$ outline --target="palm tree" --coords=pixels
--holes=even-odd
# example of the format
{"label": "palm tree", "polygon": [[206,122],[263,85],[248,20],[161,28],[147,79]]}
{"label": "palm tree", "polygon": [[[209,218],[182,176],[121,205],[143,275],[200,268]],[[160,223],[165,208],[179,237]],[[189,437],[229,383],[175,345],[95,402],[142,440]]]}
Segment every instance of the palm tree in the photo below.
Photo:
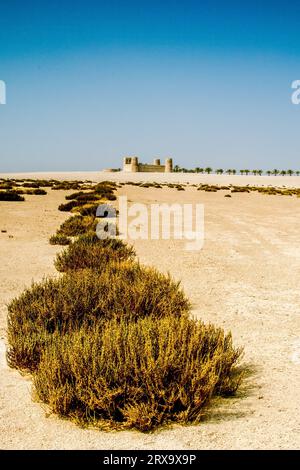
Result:
{"label": "palm tree", "polygon": [[296,175],[299,176],[300,175],[300,171],[296,171]]}
{"label": "palm tree", "polygon": [[218,174],[223,174],[224,170],[222,169],[217,169],[216,172]]}
{"label": "palm tree", "polygon": [[245,171],[246,170],[240,170],[240,174],[243,175]]}
{"label": "palm tree", "polygon": [[264,170],[257,170],[257,173],[260,177],[262,175],[263,171]]}
{"label": "palm tree", "polygon": [[257,170],[252,170],[252,174],[255,175],[257,174]]}
{"label": "palm tree", "polygon": [[287,172],[284,170],[283,169],[280,173],[281,176],[285,176]]}
{"label": "palm tree", "polygon": [[272,171],[269,170],[265,173],[269,176],[272,174]]}
{"label": "palm tree", "polygon": [[250,172],[251,171],[247,169],[243,171],[246,173],[244,174],[248,175]]}
{"label": "palm tree", "polygon": [[294,174],[294,171],[290,169],[288,171],[287,169],[287,173],[290,177],[291,176]]}
{"label": "palm tree", "polygon": [[236,170],[234,169],[232,169],[232,174],[235,175],[236,174]]}
{"label": "palm tree", "polygon": [[196,167],[195,170],[196,173],[199,173],[200,172],[200,168],[198,167]]}
{"label": "palm tree", "polygon": [[277,176],[279,174],[279,170],[275,169],[273,171],[274,176]]}
{"label": "palm tree", "polygon": [[231,175],[232,174],[232,170],[231,169],[227,169],[226,172],[227,174]]}
{"label": "palm tree", "polygon": [[175,172],[179,172],[180,168],[177,164],[176,166],[175,164],[173,172],[174,171]]}
{"label": "palm tree", "polygon": [[209,174],[214,170],[210,167],[207,167],[207,169],[206,167],[204,171],[208,174]]}

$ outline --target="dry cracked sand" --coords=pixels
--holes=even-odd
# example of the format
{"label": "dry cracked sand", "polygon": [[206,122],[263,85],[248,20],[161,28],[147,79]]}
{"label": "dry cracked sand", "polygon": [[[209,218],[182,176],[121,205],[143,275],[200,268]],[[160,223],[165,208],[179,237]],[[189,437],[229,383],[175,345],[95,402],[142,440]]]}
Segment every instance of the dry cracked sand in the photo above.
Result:
{"label": "dry cracked sand", "polygon": [[[0,232],[0,326],[1,330],[0,357],[1,376],[0,399],[1,431],[0,448],[7,449],[295,449],[300,447],[300,239],[300,199],[295,197],[262,195],[254,193],[233,194],[231,198],[224,198],[224,192],[204,193],[191,186],[180,192],[168,188],[158,189],[123,186],[118,194],[126,194],[130,201],[148,203],[156,202],[205,203],[205,242],[202,250],[190,252],[185,250],[185,242],[181,240],[138,240],[133,243],[141,262],[152,265],[180,280],[193,305],[192,314],[207,322],[212,322],[232,332],[235,344],[245,347],[243,362],[248,369],[241,391],[236,397],[217,401],[201,424],[184,427],[178,425],[148,434],[142,434],[136,431],[108,432],[80,428],[72,423],[48,414],[46,408],[32,400],[30,379],[7,367],[5,356],[7,303],[34,280],[39,281],[46,275],[57,275],[53,265],[54,254],[60,249],[49,245],[48,238],[69,214],[58,212],[57,207],[64,199],[65,191],[48,191],[48,196],[27,196],[25,202],[1,202],[0,229],[7,232]],[[222,177],[195,175],[136,175],[89,173],[45,174],[35,176],[76,179],[171,180],[228,184],[270,184],[299,186],[300,178]]]}

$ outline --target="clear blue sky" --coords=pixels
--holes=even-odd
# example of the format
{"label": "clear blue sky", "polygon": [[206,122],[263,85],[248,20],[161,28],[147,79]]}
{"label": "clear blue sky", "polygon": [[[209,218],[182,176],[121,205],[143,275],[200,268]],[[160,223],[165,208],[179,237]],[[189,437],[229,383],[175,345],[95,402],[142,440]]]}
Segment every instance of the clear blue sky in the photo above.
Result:
{"label": "clear blue sky", "polygon": [[10,0],[0,2],[0,78],[7,84],[7,105],[0,105],[0,171],[94,170],[120,166],[122,156],[128,154],[139,155],[144,162],[156,157],[172,156],[179,165],[188,167],[207,166],[230,168],[287,168],[300,169],[300,107],[291,103],[291,82],[300,78],[300,1],[183,1],[51,0]]}

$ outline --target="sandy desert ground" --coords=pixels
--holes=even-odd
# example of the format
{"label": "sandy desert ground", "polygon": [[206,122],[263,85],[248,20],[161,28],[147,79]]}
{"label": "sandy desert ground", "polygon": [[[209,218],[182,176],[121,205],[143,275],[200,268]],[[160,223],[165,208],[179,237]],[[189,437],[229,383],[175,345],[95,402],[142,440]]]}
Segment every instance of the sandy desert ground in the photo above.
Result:
{"label": "sandy desert ground", "polygon": [[[69,214],[57,211],[57,207],[64,199],[65,191],[48,191],[48,196],[27,196],[25,202],[1,202],[0,229],[8,231],[0,234],[0,325],[1,331],[0,448],[5,449],[285,449],[300,448],[300,216],[300,198],[284,196],[269,196],[252,193],[233,194],[231,198],[224,198],[224,192],[204,193],[191,186],[180,192],[167,188],[159,189],[124,186],[118,191],[134,202],[200,202],[205,204],[205,242],[202,251],[187,252],[182,240],[140,240],[133,242],[140,260],[172,275],[181,282],[193,305],[193,314],[207,322],[212,322],[232,331],[235,344],[245,346],[244,362],[248,370],[242,389],[234,399],[218,400],[203,423],[186,427],[176,426],[149,434],[142,434],[136,431],[108,432],[81,429],[71,423],[47,414],[47,410],[31,399],[31,380],[8,368],[5,359],[6,304],[34,280],[40,280],[46,275],[57,275],[53,265],[54,254],[60,249],[49,245],[48,238]],[[252,177],[178,174],[164,175],[89,173],[43,174],[34,177],[65,179],[169,181],[273,185],[300,186],[300,177]],[[14,176],[31,177],[19,174]]]}

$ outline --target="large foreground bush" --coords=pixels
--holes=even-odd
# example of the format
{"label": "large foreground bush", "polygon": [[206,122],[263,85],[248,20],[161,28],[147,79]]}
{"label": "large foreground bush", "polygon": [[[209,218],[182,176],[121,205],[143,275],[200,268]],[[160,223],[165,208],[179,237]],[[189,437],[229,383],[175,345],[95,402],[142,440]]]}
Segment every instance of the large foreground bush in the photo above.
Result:
{"label": "large foreground bush", "polygon": [[106,322],[105,327],[85,329],[62,336],[56,335],[44,351],[40,364],[34,376],[34,384],[38,398],[49,405],[51,410],[59,415],[72,417],[88,423],[121,427],[134,427],[142,431],[147,431],[161,424],[171,422],[199,422],[203,414],[203,409],[213,395],[222,394],[232,394],[238,387],[240,376],[234,368],[242,351],[233,348],[230,334],[225,336],[223,330],[184,317],[178,318],[169,316],[160,320],[151,317],[132,322],[113,320]]}
{"label": "large foreground bush", "polygon": [[36,368],[42,350],[50,335],[56,332],[62,334],[79,329],[83,326],[93,326],[103,319],[107,320],[116,317],[122,319],[134,320],[147,316],[153,316],[160,318],[169,315],[179,316],[188,312],[189,303],[178,284],[169,277],[165,276],[152,268],[145,268],[136,263],[130,263],[119,264],[109,263],[107,267],[100,272],[89,270],[82,270],[65,275],[57,279],[48,279],[33,285],[10,303],[8,321],[8,337],[10,345],[8,355],[9,364],[13,367],[32,370]]}

